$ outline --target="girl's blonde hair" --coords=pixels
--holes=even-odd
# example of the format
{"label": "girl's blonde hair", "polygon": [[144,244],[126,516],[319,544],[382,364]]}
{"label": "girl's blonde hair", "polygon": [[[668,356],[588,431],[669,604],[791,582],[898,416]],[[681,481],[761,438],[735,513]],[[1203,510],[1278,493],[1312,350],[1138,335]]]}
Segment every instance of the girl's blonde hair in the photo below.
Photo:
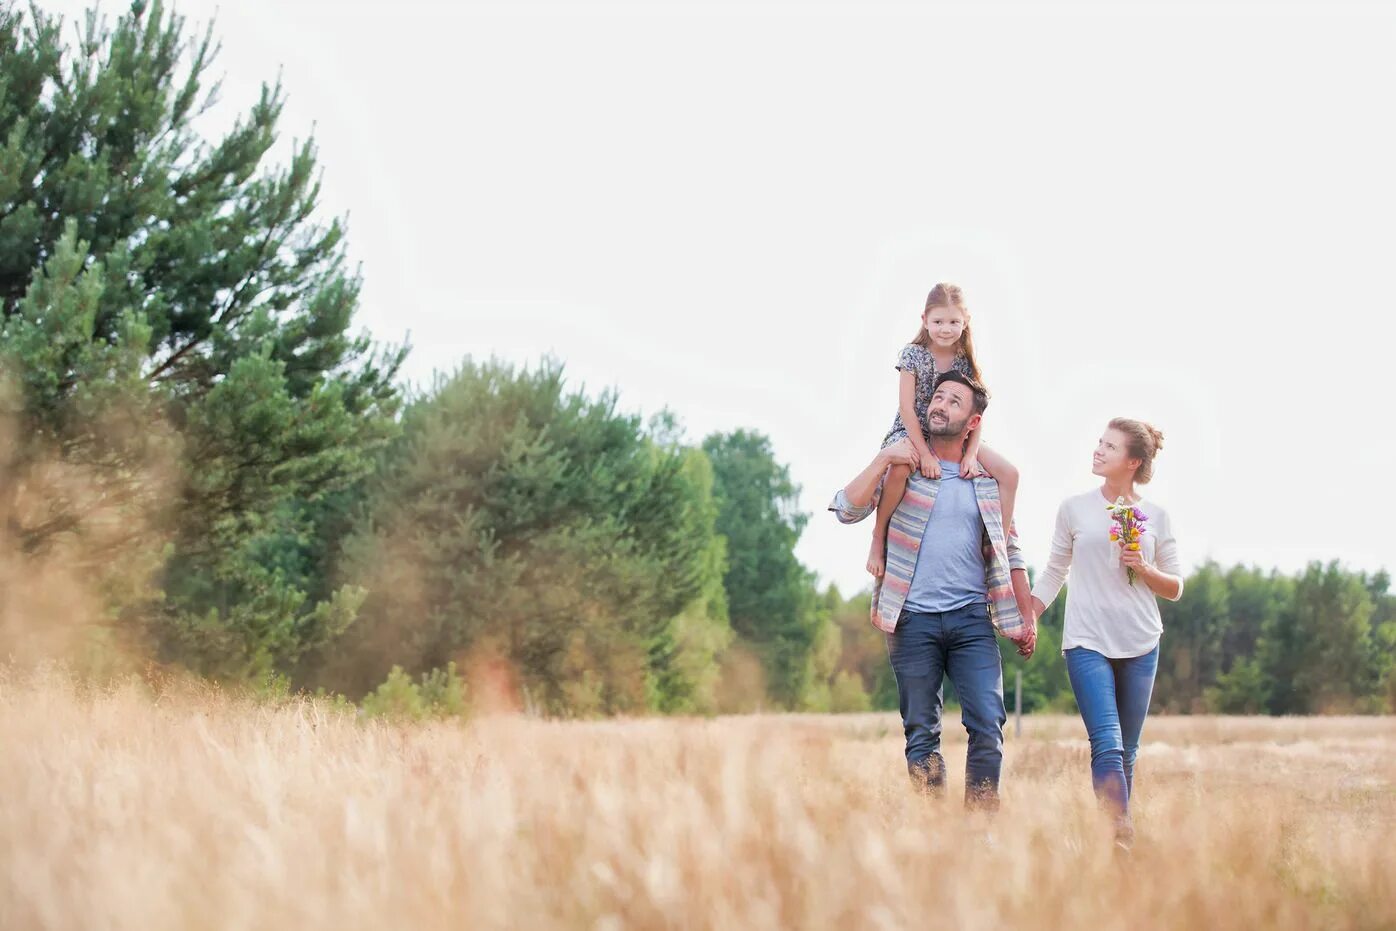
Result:
{"label": "girl's blonde hair", "polygon": [[937,283],[928,294],[922,323],[912,343],[929,350],[932,346],[932,341],[924,321],[924,315],[933,309],[944,307],[954,307],[960,310],[965,320],[964,329],[956,347],[958,351],[964,354],[971,370],[971,377],[976,381],[982,381],[982,377],[973,346],[969,311],[964,302],[962,290],[958,286],[947,283]]}
{"label": "girl's blonde hair", "polygon": [[1124,434],[1127,438],[1127,454],[1129,458],[1137,458],[1142,460],[1133,480],[1139,484],[1146,484],[1152,479],[1154,458],[1163,447],[1164,434],[1153,426],[1145,422],[1126,418],[1115,418],[1109,422],[1108,427]]}

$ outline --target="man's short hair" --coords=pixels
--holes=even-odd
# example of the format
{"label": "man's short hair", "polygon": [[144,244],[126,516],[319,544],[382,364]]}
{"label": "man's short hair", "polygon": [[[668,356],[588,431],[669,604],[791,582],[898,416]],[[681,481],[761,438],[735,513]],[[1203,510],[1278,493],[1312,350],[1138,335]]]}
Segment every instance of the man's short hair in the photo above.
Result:
{"label": "man's short hair", "polygon": [[964,385],[970,389],[973,397],[973,413],[983,415],[987,408],[989,397],[987,389],[977,381],[956,370],[950,370],[938,376],[932,386],[932,396],[942,384],[950,382]]}

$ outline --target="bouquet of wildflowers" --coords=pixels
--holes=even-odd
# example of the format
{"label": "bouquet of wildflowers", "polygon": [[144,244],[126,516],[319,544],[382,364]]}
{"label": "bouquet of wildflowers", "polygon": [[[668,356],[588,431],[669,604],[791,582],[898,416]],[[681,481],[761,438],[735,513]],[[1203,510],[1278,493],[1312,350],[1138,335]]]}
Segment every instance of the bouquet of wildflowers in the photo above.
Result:
{"label": "bouquet of wildflowers", "polygon": [[[1127,504],[1122,496],[1117,498],[1114,504],[1106,506],[1115,519],[1111,528],[1110,539],[1125,548],[1134,551],[1140,550],[1139,538],[1147,531],[1148,516],[1136,507]],[[1134,584],[1136,576],[1135,570],[1129,566],[1127,573],[1130,586]]]}

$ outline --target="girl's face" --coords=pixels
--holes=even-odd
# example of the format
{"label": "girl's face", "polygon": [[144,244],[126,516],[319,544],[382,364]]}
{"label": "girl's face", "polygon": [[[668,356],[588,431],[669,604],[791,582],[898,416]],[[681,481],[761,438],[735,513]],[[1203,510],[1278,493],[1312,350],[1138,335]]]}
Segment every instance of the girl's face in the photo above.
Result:
{"label": "girl's face", "polygon": [[923,313],[923,325],[929,334],[935,347],[948,349],[956,345],[964,332],[966,321],[963,313],[959,308],[952,306],[930,308]]}
{"label": "girl's face", "polygon": [[1093,474],[1106,478],[1130,479],[1142,463],[1141,459],[1128,457],[1128,436],[1117,429],[1107,429],[1100,439],[1093,456]]}

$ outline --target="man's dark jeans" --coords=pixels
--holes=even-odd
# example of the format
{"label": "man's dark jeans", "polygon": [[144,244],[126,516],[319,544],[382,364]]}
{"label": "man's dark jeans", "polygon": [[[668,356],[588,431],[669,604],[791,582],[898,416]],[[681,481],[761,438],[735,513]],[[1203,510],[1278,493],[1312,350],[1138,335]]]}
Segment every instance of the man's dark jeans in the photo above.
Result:
{"label": "man's dark jeans", "polygon": [[906,741],[907,767],[914,784],[939,794],[945,783],[945,763],[940,753],[944,676],[948,673],[962,704],[962,721],[968,734],[966,773],[966,804],[992,810],[997,808],[1005,716],[1001,658],[986,604],[981,603],[942,613],[903,613],[894,633],[887,635],[890,661],[896,678]]}

